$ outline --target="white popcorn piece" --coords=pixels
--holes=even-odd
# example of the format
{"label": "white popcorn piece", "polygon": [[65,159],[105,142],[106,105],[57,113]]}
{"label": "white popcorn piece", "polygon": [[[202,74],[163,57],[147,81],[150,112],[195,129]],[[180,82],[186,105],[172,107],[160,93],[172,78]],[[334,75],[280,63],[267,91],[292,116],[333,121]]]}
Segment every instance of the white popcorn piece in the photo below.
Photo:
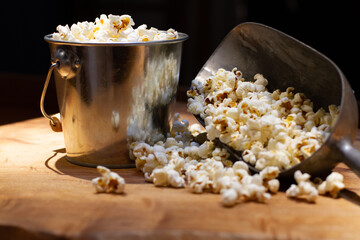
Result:
{"label": "white popcorn piece", "polygon": [[223,205],[224,206],[229,207],[233,206],[237,203],[238,199],[238,192],[234,189],[235,188],[225,189],[221,196],[221,201]]}
{"label": "white popcorn piece", "polygon": [[68,25],[63,26],[59,25],[56,30],[59,32],[53,33],[53,39],[57,40],[81,42],[130,42],[153,41],[159,41],[177,39],[179,36],[178,32],[171,28],[166,31],[162,31],[152,27],[149,30],[145,24],[144,24],[135,29],[133,27],[135,24],[131,16],[126,14],[122,15],[116,15],[108,14],[110,15],[101,14],[99,18],[96,18],[94,22],[88,22],[86,21],[77,23],[72,25],[70,29]]}
{"label": "white popcorn piece", "polygon": [[306,173],[302,174],[300,170],[298,170],[294,173],[294,177],[298,185],[292,184],[288,190],[287,188],[286,195],[289,197],[295,198],[303,196],[310,202],[315,202],[318,196],[318,191],[316,187],[310,180],[310,175]]}
{"label": "white popcorn piece", "polygon": [[59,32],[53,36],[55,40],[59,40],[74,41],[78,41],[74,35],[72,33],[68,25],[62,26],[59,25],[56,29]]}
{"label": "white popcorn piece", "polygon": [[116,173],[111,171],[107,168],[102,166],[97,166],[97,168],[98,172],[103,176],[92,179],[92,183],[95,188],[96,192],[101,193],[123,193],[125,186],[125,182],[124,178],[123,178]]}
{"label": "white popcorn piece", "polygon": [[270,194],[265,191],[267,190],[263,185],[263,180],[259,174],[254,174],[256,175],[250,176],[251,175],[246,176],[241,180],[242,186],[240,197],[242,197],[242,200],[245,201],[254,200],[259,202],[263,202],[266,200],[271,198]]}
{"label": "white popcorn piece", "polygon": [[200,124],[194,123],[196,124],[193,124],[189,126],[189,130],[191,134],[191,135],[195,137],[204,132],[205,132],[205,128],[204,130],[203,128]]}
{"label": "white popcorn piece", "polygon": [[[177,39],[178,37],[178,32],[171,28],[167,30],[166,35],[166,40]],[[159,40],[164,40],[160,38]]]}
{"label": "white popcorn piece", "polygon": [[338,192],[343,189],[344,189],[345,186],[343,182],[344,178],[342,177],[344,176],[339,173],[335,172],[333,172],[328,176],[327,176],[326,180],[323,182],[318,186],[318,190],[319,194],[324,195],[328,193],[334,198],[335,198],[338,196]]}
{"label": "white popcorn piece", "polygon": [[187,174],[188,176],[189,187],[192,192],[195,193],[201,193],[205,190],[203,189],[209,188],[208,185],[211,184],[211,180],[209,178],[208,173],[204,170],[196,170],[198,171],[193,170]]}
{"label": "white popcorn piece", "polygon": [[168,177],[169,185],[173,187],[179,188],[180,187],[184,187],[185,185],[185,179],[180,176],[179,172],[178,172],[174,170],[170,170],[168,173]]}
{"label": "white popcorn piece", "polygon": [[270,166],[264,169],[259,173],[263,180],[271,180],[277,178],[280,172],[280,171],[278,167]]}
{"label": "white popcorn piece", "polygon": [[94,29],[94,23],[90,23],[86,21],[84,22],[78,22],[77,24],[73,24],[70,29],[73,36],[80,41],[88,41],[93,37]]}
{"label": "white popcorn piece", "polygon": [[247,164],[241,161],[238,161],[234,163],[232,167],[233,170],[235,175],[237,176],[240,181],[246,176],[247,176],[251,173],[249,173],[249,169]]}
{"label": "white popcorn piece", "polygon": [[187,107],[189,112],[194,113],[192,114],[198,115],[204,111],[204,107],[206,107],[200,102],[202,101],[196,101],[192,99],[189,99],[188,101],[188,105]]}
{"label": "white popcorn piece", "polygon": [[224,169],[224,165],[219,161],[217,161],[212,158],[208,158],[204,160],[201,160],[198,164],[193,167],[187,169],[186,174],[189,186],[191,191],[195,193],[201,193],[205,190],[209,190],[214,192],[218,192],[221,188],[218,184],[218,179],[220,175],[220,171]]}
{"label": "white popcorn piece", "polygon": [[287,197],[294,197],[294,198],[299,196],[300,194],[301,196],[301,191],[299,187],[297,185],[293,184],[291,184],[291,186],[287,189],[286,194]]}
{"label": "white popcorn piece", "polygon": [[155,158],[154,151],[153,147],[146,143],[137,143],[133,150],[133,154],[136,158],[135,162],[136,166],[136,168],[142,171],[146,177],[146,181],[150,181],[150,176],[153,170],[159,165],[159,161]]}
{"label": "white popcorn piece", "polygon": [[294,174],[294,178],[298,184],[301,182],[309,181],[311,177],[308,173],[301,173],[301,171],[297,170]]}
{"label": "white popcorn piece", "polygon": [[280,185],[280,183],[278,179],[276,179],[278,176],[280,172],[279,168],[277,167],[270,166],[265,168],[259,173],[263,180],[263,184],[266,189],[272,193],[277,193],[279,189]]}
{"label": "white popcorn piece", "polygon": [[278,192],[280,187],[280,183],[278,179],[274,179],[270,180],[267,182],[268,188],[271,193],[276,193]]}
{"label": "white popcorn piece", "polygon": [[155,186],[171,186],[177,188],[184,187],[185,183],[184,179],[180,176],[179,172],[174,170],[174,169],[163,167],[165,168],[158,168],[153,171],[150,177],[151,177]]}
{"label": "white popcorn piece", "polygon": [[[210,156],[215,153],[211,150],[215,149],[214,148],[214,144],[212,142],[206,141],[198,147],[196,151],[196,154],[201,158],[205,159],[209,157],[212,157]],[[217,153],[218,155],[217,150],[218,149],[214,150],[216,155]],[[221,159],[220,160],[221,162]]]}
{"label": "white popcorn piece", "polygon": [[109,22],[109,30],[108,30],[110,34],[113,38],[117,38],[120,37],[120,33],[130,28],[135,24],[131,16],[127,15],[121,15],[121,16],[109,14],[108,16]]}
{"label": "white popcorn piece", "polygon": [[138,32],[140,39],[138,40],[143,41],[150,41],[154,40],[156,41],[163,40],[167,40],[165,39],[155,39],[155,37],[158,33],[158,31],[157,29],[152,27],[149,29],[147,29],[147,25],[145,24],[144,24],[140,26],[135,30]]}

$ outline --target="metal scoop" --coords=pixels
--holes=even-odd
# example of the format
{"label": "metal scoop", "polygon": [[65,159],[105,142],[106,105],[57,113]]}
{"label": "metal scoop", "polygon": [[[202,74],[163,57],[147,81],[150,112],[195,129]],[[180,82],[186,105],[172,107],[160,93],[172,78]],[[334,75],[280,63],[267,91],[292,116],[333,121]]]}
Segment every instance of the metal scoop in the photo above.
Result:
{"label": "metal scoop", "polygon": [[[198,79],[205,79],[214,75],[219,67],[230,71],[235,67],[242,71],[245,79],[251,79],[257,73],[262,73],[269,81],[267,88],[271,91],[277,89],[284,90],[291,85],[298,92],[302,92],[313,101],[315,110],[321,107],[325,109],[331,104],[340,105],[340,113],[337,121],[329,136],[324,143],[313,155],[294,166],[281,172],[278,178],[293,178],[295,170],[300,170],[315,176],[323,177],[328,175],[339,162],[343,162],[353,170],[360,177],[360,152],[353,148],[352,143],[355,139],[358,125],[358,112],[356,100],[350,85],[341,71],[331,60],[317,51],[301,42],[279,31],[264,25],[256,23],[244,23],[237,26],[229,32],[202,68],[196,77]],[[235,159],[242,160],[241,152],[235,151],[223,143],[217,142],[226,148]],[[260,172],[250,164],[250,169],[254,172]],[[196,116],[200,123],[204,126],[204,122],[200,117]]]}

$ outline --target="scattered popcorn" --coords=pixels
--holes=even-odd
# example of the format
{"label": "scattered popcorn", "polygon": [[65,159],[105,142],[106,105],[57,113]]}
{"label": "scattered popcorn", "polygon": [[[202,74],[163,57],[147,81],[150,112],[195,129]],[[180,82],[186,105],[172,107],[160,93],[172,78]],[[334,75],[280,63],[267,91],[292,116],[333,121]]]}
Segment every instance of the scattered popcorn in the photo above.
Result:
{"label": "scattered popcorn", "polygon": [[193,167],[187,169],[186,174],[190,190],[195,193],[201,193],[207,190],[217,193],[219,192],[221,188],[224,183],[225,179],[220,179],[221,177],[225,177],[225,174],[228,178],[232,177],[236,177],[230,171],[224,172],[224,166],[221,161],[218,161],[212,158],[208,158],[203,160],[202,160]]}
{"label": "scattered popcorn", "polygon": [[188,111],[203,118],[206,126],[208,140],[218,139],[235,150],[242,152],[243,159],[260,170],[270,166],[275,166],[282,170],[287,169],[299,163],[310,156],[322,145],[336,121],[339,111],[339,107],[330,104],[328,112],[321,108],[316,111],[313,108],[313,103],[302,93],[295,93],[293,87],[288,87],[284,92],[277,90],[271,93],[266,88],[268,81],[262,74],[255,74],[253,82],[248,82],[242,77],[242,73],[235,68],[231,71],[219,68],[215,75],[206,79],[193,79],[192,88],[187,92],[188,98]]}
{"label": "scattered popcorn", "polygon": [[[199,194],[206,192],[210,192],[221,195],[221,202],[224,207],[231,207],[239,203],[250,201],[265,202],[271,198],[271,193],[274,194],[279,191],[280,183],[277,178],[281,170],[276,166],[266,166],[257,174],[251,175],[247,163],[240,161],[233,163],[227,159],[231,156],[226,150],[218,147],[211,141],[207,140],[201,143],[195,142],[195,138],[192,132],[198,134],[202,129],[197,126],[190,126],[187,120],[181,120],[179,113],[174,116],[173,127],[165,141],[159,141],[153,145],[142,142],[135,142],[133,148],[133,154],[136,158],[136,167],[143,172],[146,181],[153,182],[155,186],[160,187],[188,188],[192,193]],[[287,197],[299,197],[304,196],[310,202],[314,202],[319,194],[316,185],[310,181],[310,174],[298,172],[294,174],[297,185],[293,184],[286,192]],[[338,175],[334,174],[328,177],[326,181],[320,184],[324,192],[334,193],[336,190],[341,188],[341,179]],[[261,149],[261,145],[254,145],[254,150]],[[257,80],[265,81],[261,77]]]}
{"label": "scattered popcorn", "polygon": [[287,197],[297,197],[303,195],[308,195],[308,199],[311,203],[315,201],[318,194],[323,195],[328,193],[334,198],[338,197],[338,192],[346,187],[343,182],[343,175],[337,172],[333,172],[327,177],[325,181],[321,182],[321,179],[317,178],[313,181],[319,182],[316,184],[310,181],[310,175],[306,173],[302,174],[298,169],[294,175],[295,179],[299,186],[292,184],[286,192]]}
{"label": "scattered popcorn", "polygon": [[78,42],[135,42],[158,41],[176,39],[178,38],[178,32],[171,28],[165,32],[152,27],[148,29],[147,25],[144,24],[135,29],[133,27],[135,24],[131,16],[127,15],[116,15],[108,14],[110,15],[101,14],[100,18],[96,18],[94,23],[85,21],[74,24],[70,27],[67,25],[63,26],[59,25],[56,29],[58,32],[53,33],[53,39],[60,40]]}
{"label": "scattered popcorn", "polygon": [[345,186],[343,182],[343,175],[340,175],[342,174],[336,172],[332,172],[326,179],[324,182],[320,183],[319,187],[318,185],[318,190],[319,194],[326,195],[324,194],[328,193],[334,198],[336,198],[338,196],[338,192],[343,189],[344,189]]}
{"label": "scattered popcorn", "polygon": [[98,172],[103,176],[92,179],[92,183],[95,188],[96,192],[101,193],[121,193],[124,191],[125,185],[125,180],[116,173],[115,172],[111,172],[108,168],[101,166],[97,166],[97,168]]}
{"label": "scattered popcorn", "polygon": [[213,159],[207,159],[202,161],[192,168],[188,169],[187,172],[189,186],[191,191],[195,193],[201,193],[207,190],[217,193],[221,193],[222,197],[222,204],[225,206],[232,206],[239,202],[250,201],[254,201],[263,202],[272,196],[267,191],[269,190],[275,193],[278,191],[279,185],[279,181],[273,178],[278,176],[279,171],[278,168],[272,169],[265,168],[260,174],[250,175],[247,165],[243,162],[239,161],[234,163],[232,167],[226,167],[220,164],[220,162]]}
{"label": "scattered popcorn", "polygon": [[296,198],[301,196],[305,196],[308,201],[311,202],[315,202],[315,201],[318,196],[318,191],[315,185],[310,180],[310,175],[306,173],[302,174],[300,170],[298,170],[294,173],[294,177],[298,185],[292,184],[288,190],[286,192],[286,196]]}
{"label": "scattered popcorn", "polygon": [[146,180],[159,187],[176,187],[174,188],[188,187],[191,192],[196,193],[201,193],[208,191],[222,194],[223,206],[232,206],[237,203],[247,201],[256,201],[263,202],[271,197],[268,191],[275,193],[279,187],[279,183],[276,178],[280,170],[276,167],[270,167],[266,168],[259,174],[251,176],[247,164],[241,161],[233,163],[228,159],[230,155],[225,149],[219,148],[211,141],[205,141],[200,144],[196,142],[194,135],[197,135],[204,130],[197,124],[189,126],[188,121],[180,119],[180,115],[175,113],[172,128],[165,141],[160,141],[152,145],[142,142],[135,142],[133,148],[133,154],[136,159],[136,167],[143,172]]}

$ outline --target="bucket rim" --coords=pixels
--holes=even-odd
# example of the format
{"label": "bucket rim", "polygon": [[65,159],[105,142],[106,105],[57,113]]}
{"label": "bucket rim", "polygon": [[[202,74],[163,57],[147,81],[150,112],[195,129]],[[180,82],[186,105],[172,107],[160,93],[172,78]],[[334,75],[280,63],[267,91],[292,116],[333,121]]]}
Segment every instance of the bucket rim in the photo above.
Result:
{"label": "bucket rim", "polygon": [[132,45],[139,46],[159,45],[164,44],[170,44],[182,42],[188,39],[190,37],[186,34],[180,32],[178,33],[179,37],[175,39],[167,40],[150,41],[144,42],[80,42],[61,40],[56,40],[52,38],[53,34],[49,34],[45,35],[44,40],[49,43],[61,45],[85,46],[134,46]]}

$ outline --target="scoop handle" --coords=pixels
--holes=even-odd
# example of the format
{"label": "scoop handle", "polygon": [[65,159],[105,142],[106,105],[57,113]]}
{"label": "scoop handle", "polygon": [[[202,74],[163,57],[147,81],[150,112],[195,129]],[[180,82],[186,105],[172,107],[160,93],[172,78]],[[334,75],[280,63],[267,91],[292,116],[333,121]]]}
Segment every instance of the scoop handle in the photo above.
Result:
{"label": "scoop handle", "polygon": [[340,140],[339,140],[336,145],[342,156],[341,161],[345,164],[355,173],[360,177],[360,151],[354,148],[349,138],[344,138]]}

